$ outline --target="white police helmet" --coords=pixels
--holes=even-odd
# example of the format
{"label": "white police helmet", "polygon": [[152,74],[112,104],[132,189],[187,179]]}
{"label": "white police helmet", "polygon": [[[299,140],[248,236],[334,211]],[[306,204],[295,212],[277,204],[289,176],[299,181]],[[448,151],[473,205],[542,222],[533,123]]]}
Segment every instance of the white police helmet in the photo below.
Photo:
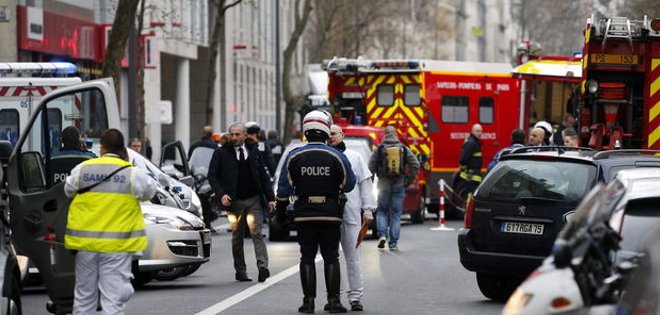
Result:
{"label": "white police helmet", "polygon": [[329,139],[330,135],[330,127],[333,123],[333,120],[330,114],[327,112],[319,110],[315,110],[310,112],[304,117],[303,122],[303,134],[307,135],[308,132],[318,131],[324,133]]}
{"label": "white police helmet", "polygon": [[553,131],[551,124],[546,121],[538,121],[534,126],[534,128],[543,128],[546,132],[546,136],[548,136],[552,137]]}
{"label": "white police helmet", "polygon": [[258,123],[254,121],[250,121],[246,123],[245,122],[246,132],[249,134],[257,134],[259,133],[261,129]]}

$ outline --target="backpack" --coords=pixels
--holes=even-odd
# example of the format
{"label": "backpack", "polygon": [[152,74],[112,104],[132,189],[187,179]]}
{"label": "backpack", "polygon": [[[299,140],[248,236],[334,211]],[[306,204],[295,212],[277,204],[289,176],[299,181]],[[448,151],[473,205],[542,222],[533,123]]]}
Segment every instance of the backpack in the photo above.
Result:
{"label": "backpack", "polygon": [[404,166],[405,160],[405,150],[403,146],[399,145],[392,146],[388,147],[384,147],[383,145],[379,145],[377,150],[378,158],[378,166],[377,175],[380,177],[393,177],[405,175],[405,170]]}

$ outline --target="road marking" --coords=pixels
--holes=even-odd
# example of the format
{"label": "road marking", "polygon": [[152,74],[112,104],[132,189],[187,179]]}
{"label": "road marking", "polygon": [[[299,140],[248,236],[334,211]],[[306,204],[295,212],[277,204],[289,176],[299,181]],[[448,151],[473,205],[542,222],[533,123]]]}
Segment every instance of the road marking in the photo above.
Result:
{"label": "road marking", "polygon": [[[261,283],[257,283],[246,289],[204,310],[195,314],[196,315],[215,315],[243,301],[252,296],[285,279],[299,272],[299,265],[295,265],[287,269],[270,278],[265,282]],[[322,259],[320,255],[315,258],[315,264],[320,262]]]}

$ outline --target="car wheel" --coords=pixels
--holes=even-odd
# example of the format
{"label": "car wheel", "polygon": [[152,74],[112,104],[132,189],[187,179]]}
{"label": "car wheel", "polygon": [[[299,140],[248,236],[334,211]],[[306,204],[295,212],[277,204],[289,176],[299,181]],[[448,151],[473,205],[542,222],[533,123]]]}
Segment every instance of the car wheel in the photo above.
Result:
{"label": "car wheel", "polygon": [[193,274],[194,273],[201,267],[202,263],[194,263],[196,264],[191,264],[184,267],[186,267],[184,272],[182,272],[182,277],[188,276]]}
{"label": "car wheel", "polygon": [[158,270],[160,271],[156,272],[153,278],[160,281],[172,281],[179,278],[184,276],[184,274],[187,270],[187,266],[178,266],[170,269],[162,270]]}
{"label": "car wheel", "polygon": [[446,207],[447,211],[447,218],[462,220],[464,217],[464,210],[466,207],[467,197],[469,193],[464,181],[458,181],[453,189],[456,194],[451,194],[451,200],[450,205]]}
{"label": "car wheel", "polygon": [[269,240],[272,241],[287,241],[289,238],[289,230],[288,228],[281,225],[273,220],[269,220]]}
{"label": "car wheel", "polygon": [[480,290],[485,297],[498,302],[506,302],[510,296],[520,283],[522,280],[509,276],[499,276],[483,273],[477,273],[477,282]]}
{"label": "car wheel", "polygon": [[411,214],[411,222],[414,224],[423,224],[424,222],[424,218],[425,208],[426,208],[424,195],[420,195],[419,207],[416,211]]}
{"label": "car wheel", "polygon": [[134,288],[141,288],[146,284],[150,282],[154,279],[154,272],[133,272],[133,279],[131,280],[131,284],[132,284]]}

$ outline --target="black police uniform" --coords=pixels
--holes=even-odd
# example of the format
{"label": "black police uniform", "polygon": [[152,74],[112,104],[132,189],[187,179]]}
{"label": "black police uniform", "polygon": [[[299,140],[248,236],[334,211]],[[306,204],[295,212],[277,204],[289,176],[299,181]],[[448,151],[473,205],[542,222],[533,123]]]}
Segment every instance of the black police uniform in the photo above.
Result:
{"label": "black police uniform", "polygon": [[354,187],[356,180],[349,161],[344,154],[337,150],[320,142],[315,142],[294,150],[287,156],[280,173],[277,192],[278,208],[279,215],[285,209],[289,196],[293,195],[297,196],[294,206],[294,222],[297,226],[298,238],[302,256],[300,266],[301,281],[303,285],[304,301],[311,300],[313,310],[313,299],[316,293],[315,272],[315,264],[314,260],[319,247],[324,260],[326,285],[329,307],[342,306],[339,302],[339,293],[340,279],[338,253],[339,244],[341,235],[340,230],[343,214],[339,199],[340,193],[351,191]]}

